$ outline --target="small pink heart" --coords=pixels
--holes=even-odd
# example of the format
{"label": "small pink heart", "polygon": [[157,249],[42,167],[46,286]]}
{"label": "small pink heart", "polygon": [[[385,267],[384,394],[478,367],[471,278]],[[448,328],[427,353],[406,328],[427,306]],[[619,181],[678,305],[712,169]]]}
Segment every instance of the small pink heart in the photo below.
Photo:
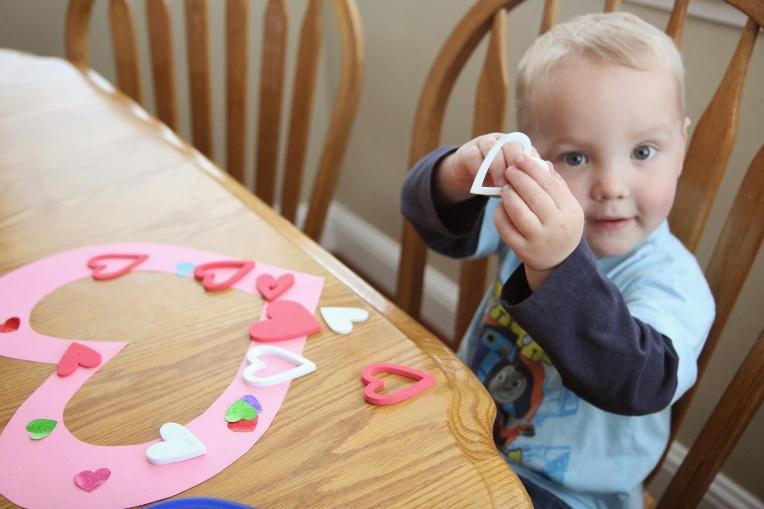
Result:
{"label": "small pink heart", "polygon": [[[148,255],[138,254],[106,254],[92,257],[86,265],[93,270],[93,278],[100,281],[114,279],[119,277],[129,272],[148,258]],[[112,271],[108,272],[109,265],[112,265]],[[121,261],[121,266],[117,265]]]}
{"label": "small pink heart", "polygon": [[308,310],[297,302],[283,300],[268,304],[267,315],[269,319],[256,322],[249,328],[250,338],[257,341],[270,342],[281,341],[309,335],[320,331],[320,324]]}
{"label": "small pink heart", "polygon": [[284,293],[294,285],[294,276],[291,274],[284,274],[278,278],[275,278],[268,274],[263,274],[257,278],[256,285],[257,289],[264,299],[270,302],[273,301]]}
{"label": "small pink heart", "polygon": [[104,467],[94,471],[85,470],[77,474],[74,478],[75,484],[84,491],[91,492],[104,483],[110,477],[111,473],[110,469]]}
{"label": "small pink heart", "polygon": [[12,317],[7,319],[4,323],[0,324],[0,333],[7,333],[16,331],[20,325],[20,319],[17,317]]}
{"label": "small pink heart", "polygon": [[57,367],[57,374],[61,377],[65,377],[70,375],[80,366],[87,368],[92,368],[98,366],[101,361],[101,357],[100,353],[87,346],[83,345],[79,343],[73,342],[69,346],[59,361]]}

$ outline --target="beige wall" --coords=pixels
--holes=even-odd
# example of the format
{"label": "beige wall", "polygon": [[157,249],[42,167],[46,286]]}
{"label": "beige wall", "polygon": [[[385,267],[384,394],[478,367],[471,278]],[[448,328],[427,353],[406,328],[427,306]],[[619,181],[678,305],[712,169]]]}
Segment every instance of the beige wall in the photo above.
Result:
{"label": "beige wall", "polygon": [[[397,240],[400,231],[399,190],[407,165],[410,133],[416,102],[430,63],[453,25],[469,7],[471,1],[417,0],[357,0],[366,35],[366,63],[364,89],[344,165],[336,199],[373,225]],[[679,440],[690,443],[731,377],[734,370],[764,325],[761,310],[764,294],[764,266],[760,255],[725,331]],[[699,260],[705,265],[743,173],[761,143],[764,112],[764,50],[760,41],[754,55],[741,110],[739,139],[699,251]],[[715,88],[736,43],[736,28],[693,18],[685,29],[684,52],[688,73],[688,115],[696,121]],[[62,55],[64,0],[0,0],[0,47],[10,47],[42,55]],[[764,420],[760,411],[724,467],[724,473],[764,501],[764,486],[760,481],[764,470]],[[473,81],[460,79],[452,97],[441,140],[458,144],[469,138]],[[218,128],[215,133],[215,161],[223,167],[223,81],[222,12],[213,8],[214,114]],[[541,1],[533,0],[521,5],[509,18],[509,50],[512,70],[525,46],[532,40],[537,30]],[[317,98],[318,108],[313,123],[318,129],[327,123],[327,112],[336,84],[334,74],[340,62],[331,50],[336,48],[336,30],[328,23],[329,43],[325,50]],[[113,82],[114,72],[110,57],[110,44],[104,13],[105,1],[100,1],[94,15],[91,50],[92,66]],[[179,53],[177,74],[182,105],[187,104],[187,86],[178,2],[173,2],[175,41]],[[602,2],[591,0],[562,1],[560,19],[601,8]],[[663,28],[667,13],[626,2],[622,9],[632,11]],[[258,33],[262,2],[253,2],[253,29]],[[474,75],[484,48],[480,47],[465,73]],[[188,110],[181,107],[181,132],[188,137]],[[250,73],[253,91],[259,54],[253,51]],[[454,264],[438,259],[435,265],[453,275]],[[154,107],[148,82],[143,85],[149,111]],[[318,158],[317,144],[313,142],[308,156],[309,164]],[[250,119],[257,119],[255,102],[250,100]],[[250,168],[253,162],[254,146],[246,149]],[[145,35],[139,42],[145,59],[147,52]],[[300,5],[299,0],[290,0],[289,5]],[[140,34],[145,34],[145,27],[140,23]],[[144,65],[144,77],[148,77],[148,68]]]}

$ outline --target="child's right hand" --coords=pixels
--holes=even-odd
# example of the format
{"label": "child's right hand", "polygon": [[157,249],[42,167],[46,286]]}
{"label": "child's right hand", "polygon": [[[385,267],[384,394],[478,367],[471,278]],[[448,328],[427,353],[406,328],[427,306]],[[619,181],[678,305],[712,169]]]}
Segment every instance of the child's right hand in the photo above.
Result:
{"label": "child's right hand", "polygon": [[[467,200],[473,196],[470,192],[476,174],[486,156],[495,143],[502,137],[505,133],[490,133],[475,138],[462,145],[458,150],[442,160],[436,169],[436,200],[439,204],[448,205]],[[515,158],[524,153],[523,148],[519,143],[511,142],[503,145],[491,163],[485,181],[482,185],[500,187],[507,183],[504,174],[507,167],[514,164]],[[539,156],[534,148],[532,155]]]}

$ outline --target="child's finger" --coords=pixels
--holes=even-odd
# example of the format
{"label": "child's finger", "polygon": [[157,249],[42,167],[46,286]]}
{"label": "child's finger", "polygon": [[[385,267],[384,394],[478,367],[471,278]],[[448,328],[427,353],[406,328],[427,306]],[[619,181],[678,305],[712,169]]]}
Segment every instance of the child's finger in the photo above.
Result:
{"label": "child's finger", "polygon": [[516,167],[512,166],[505,171],[505,177],[515,191],[542,224],[548,223],[558,211],[558,206],[550,196],[532,176]]}
{"label": "child's finger", "polygon": [[531,179],[535,181],[538,185],[550,198],[558,209],[567,202],[570,192],[565,182],[547,162],[543,165],[527,156],[523,156],[517,159],[517,167],[527,174]]}
{"label": "child's finger", "polygon": [[502,189],[501,200],[501,204],[508,216],[511,218],[512,222],[523,237],[528,238],[538,233],[542,228],[542,223],[514,188],[510,184]]}
{"label": "child's finger", "polygon": [[494,211],[494,224],[499,235],[506,244],[516,252],[522,249],[526,242],[525,239],[515,226],[510,218],[502,207],[497,207]]}

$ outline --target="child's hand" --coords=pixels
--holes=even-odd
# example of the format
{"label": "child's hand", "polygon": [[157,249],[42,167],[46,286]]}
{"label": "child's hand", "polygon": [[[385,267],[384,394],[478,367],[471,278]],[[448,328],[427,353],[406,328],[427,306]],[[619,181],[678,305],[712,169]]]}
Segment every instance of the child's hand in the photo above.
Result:
{"label": "child's hand", "polygon": [[[436,190],[438,202],[445,204],[463,201],[472,197],[470,190],[476,174],[486,156],[495,143],[505,134],[502,133],[490,133],[476,138],[462,145],[458,150],[441,161],[436,170]],[[507,183],[504,176],[504,172],[509,165],[513,163],[516,157],[524,152],[520,143],[511,142],[503,145],[490,165],[486,180],[485,185],[500,187]]]}
{"label": "child's hand", "polygon": [[544,168],[527,156],[521,155],[514,158],[514,165],[507,168],[504,175],[508,184],[502,189],[501,204],[495,209],[494,220],[499,235],[524,264],[529,286],[534,291],[539,288],[556,267],[577,247],[583,234],[584,218],[583,210],[560,175],[549,165],[549,169]]}

